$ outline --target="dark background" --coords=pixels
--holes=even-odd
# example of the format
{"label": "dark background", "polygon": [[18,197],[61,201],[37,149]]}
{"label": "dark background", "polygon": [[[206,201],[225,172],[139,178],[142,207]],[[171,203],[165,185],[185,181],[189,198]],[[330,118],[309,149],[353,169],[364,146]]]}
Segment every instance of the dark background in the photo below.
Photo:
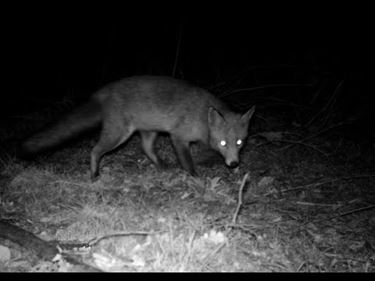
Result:
{"label": "dark background", "polygon": [[153,74],[172,75],[179,36],[181,41],[175,77],[185,79],[220,94],[219,82],[230,83],[240,77],[242,82],[235,87],[254,87],[262,85],[289,83],[310,83],[327,74],[335,81],[345,80],[349,104],[360,99],[368,106],[373,100],[374,61],[373,22],[370,7],[350,7],[341,11],[342,5],[331,7],[307,3],[299,6],[285,7],[267,3],[265,7],[227,5],[216,11],[217,5],[212,3],[206,7],[194,3],[177,5],[151,6],[146,2],[135,8],[125,3],[121,6],[86,3],[84,7],[55,2],[48,5],[18,4],[12,7],[3,7],[2,30],[2,56],[5,86],[1,94],[1,116],[10,116],[23,112],[37,110],[65,96],[79,100],[84,99],[95,90],[109,82],[123,77],[140,74]]}

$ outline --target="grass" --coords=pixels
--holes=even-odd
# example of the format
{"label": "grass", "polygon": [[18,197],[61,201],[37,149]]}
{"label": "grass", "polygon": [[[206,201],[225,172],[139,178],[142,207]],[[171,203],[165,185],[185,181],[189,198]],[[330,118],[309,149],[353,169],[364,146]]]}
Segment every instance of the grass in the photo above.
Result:
{"label": "grass", "polygon": [[[91,139],[86,139],[48,155],[41,156],[29,163],[10,157],[2,157],[0,204],[1,216],[47,240],[60,240],[64,245],[70,243],[87,244],[91,247],[62,248],[62,250],[78,256],[87,263],[106,271],[155,272],[204,272],[217,271],[236,272],[240,271],[273,272],[375,272],[375,207],[375,172],[371,158],[368,162],[349,153],[350,142],[341,141],[339,148],[334,141],[321,137],[314,138],[306,145],[280,141],[286,136],[275,133],[278,138],[264,139],[267,134],[252,135],[243,151],[241,167],[237,172],[228,170],[222,161],[214,156],[205,154],[201,147],[193,148],[193,156],[198,164],[199,178],[192,178],[179,168],[168,137],[158,138],[156,150],[161,157],[171,164],[171,169],[158,171],[141,152],[139,137],[134,137],[123,147],[104,157],[101,167],[101,178],[92,184],[89,179],[89,153],[95,142]],[[9,246],[11,258],[0,259],[0,271],[69,271],[69,265],[62,263],[42,262],[28,257],[22,250]],[[302,131],[287,137],[300,136]],[[243,180],[248,173],[247,185]]]}

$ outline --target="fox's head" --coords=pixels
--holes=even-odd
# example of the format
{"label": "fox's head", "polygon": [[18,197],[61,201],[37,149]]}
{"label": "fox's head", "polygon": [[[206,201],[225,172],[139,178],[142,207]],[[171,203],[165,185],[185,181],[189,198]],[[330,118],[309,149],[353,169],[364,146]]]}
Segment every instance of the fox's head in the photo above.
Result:
{"label": "fox's head", "polygon": [[255,110],[255,105],[243,115],[230,112],[226,112],[223,114],[213,107],[209,107],[208,118],[208,124],[210,132],[210,146],[214,149],[221,153],[225,160],[226,165],[233,169],[239,165],[239,153],[244,144],[246,138],[248,134],[248,130],[249,122]]}

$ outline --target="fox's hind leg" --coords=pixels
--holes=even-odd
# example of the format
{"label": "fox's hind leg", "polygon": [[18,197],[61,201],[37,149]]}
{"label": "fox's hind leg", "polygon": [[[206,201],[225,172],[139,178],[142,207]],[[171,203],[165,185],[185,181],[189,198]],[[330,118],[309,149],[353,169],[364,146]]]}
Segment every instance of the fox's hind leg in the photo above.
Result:
{"label": "fox's hind leg", "polygon": [[133,134],[134,131],[135,130],[128,126],[124,126],[124,121],[119,122],[118,120],[109,120],[106,122],[105,120],[104,122],[99,141],[93,149],[91,153],[90,168],[91,176],[91,180],[94,181],[98,177],[99,173],[99,164],[101,159],[104,154],[114,149],[118,146],[124,142]]}
{"label": "fox's hind leg", "polygon": [[142,146],[145,153],[152,162],[159,168],[163,168],[166,166],[162,160],[154,153],[154,143],[157,136],[157,132],[147,131],[140,131],[142,142]]}
{"label": "fox's hind leg", "polygon": [[177,156],[181,166],[193,176],[197,176],[197,173],[195,172],[194,165],[191,155],[190,150],[190,146],[189,142],[186,141],[179,137],[171,135],[171,137]]}

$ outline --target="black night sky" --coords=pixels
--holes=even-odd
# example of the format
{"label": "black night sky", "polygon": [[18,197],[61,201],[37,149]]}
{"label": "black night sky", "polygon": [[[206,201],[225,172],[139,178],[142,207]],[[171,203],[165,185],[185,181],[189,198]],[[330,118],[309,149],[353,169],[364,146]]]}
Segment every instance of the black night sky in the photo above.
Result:
{"label": "black night sky", "polygon": [[[279,83],[304,83],[316,74],[320,75],[329,72],[337,79],[346,79],[348,87],[354,87],[358,94],[372,89],[374,56],[372,38],[371,18],[367,17],[366,9],[348,10],[344,12],[327,8],[302,7],[280,9],[276,7],[269,9],[252,6],[234,9],[235,5],[217,11],[210,7],[177,6],[155,9],[151,7],[111,6],[91,5],[83,8],[72,5],[50,4],[49,6],[11,7],[4,9],[3,28],[3,67],[6,71],[5,82],[7,90],[2,92],[2,115],[12,115],[18,111],[31,110],[67,95],[76,99],[86,98],[92,92],[109,82],[123,77],[143,74],[172,75],[176,61],[175,76],[208,88],[221,81],[229,81],[249,69],[256,69],[242,81],[241,87],[254,87],[265,84]],[[292,82],[288,66],[292,66],[296,77]],[[174,60],[180,39],[178,59]]]}

